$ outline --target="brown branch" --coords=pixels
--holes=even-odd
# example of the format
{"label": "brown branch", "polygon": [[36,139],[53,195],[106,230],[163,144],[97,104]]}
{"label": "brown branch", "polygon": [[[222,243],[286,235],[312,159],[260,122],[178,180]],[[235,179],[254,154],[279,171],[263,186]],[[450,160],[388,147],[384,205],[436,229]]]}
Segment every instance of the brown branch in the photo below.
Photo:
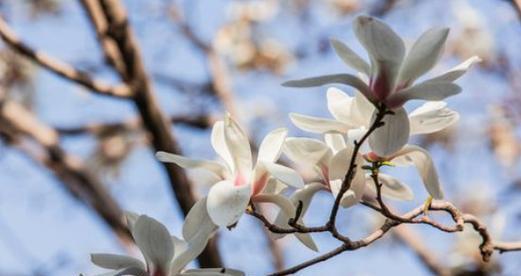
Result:
{"label": "brown branch", "polygon": [[131,95],[128,86],[124,85],[113,86],[102,81],[91,78],[88,73],[77,69],[70,65],[54,58],[42,52],[33,49],[20,40],[13,30],[8,25],[2,17],[0,17],[0,36],[5,43],[15,51],[43,67],[56,74],[77,83],[98,94],[122,98],[127,98]]}
{"label": "brown branch", "polygon": [[[99,2],[101,9],[93,9],[88,12],[96,12],[95,16],[103,16],[107,24],[107,30],[98,30],[97,33],[103,34],[103,39],[112,40],[116,46],[124,65],[124,70],[118,70],[122,79],[131,89],[134,103],[140,114],[144,126],[152,138],[152,145],[155,151],[164,151],[181,154],[180,148],[171,130],[170,122],[164,116],[158,105],[152,85],[144,66],[139,47],[129,24],[125,8],[119,0],[103,0]],[[183,214],[187,215],[196,200],[189,181],[185,173],[181,168],[171,164],[163,163],[165,169],[169,178],[171,188]],[[222,267],[215,240],[211,240],[205,250],[198,259],[202,267]],[[95,28],[100,26],[93,22]],[[112,53],[105,52],[106,56]],[[91,19],[95,17],[91,15]]]}
{"label": "brown branch", "polygon": [[[66,190],[82,202],[92,207],[122,240],[129,240],[130,236],[126,227],[122,221],[122,212],[117,203],[112,197],[101,182],[92,175],[88,173],[81,161],[65,152],[59,145],[58,134],[51,128],[38,121],[30,112],[20,105],[13,102],[8,101],[0,103],[0,130],[4,135],[8,135],[10,141],[34,160],[51,170],[62,183]],[[40,148],[40,154],[34,154],[27,145],[20,137],[25,137],[31,140],[36,146]]]}

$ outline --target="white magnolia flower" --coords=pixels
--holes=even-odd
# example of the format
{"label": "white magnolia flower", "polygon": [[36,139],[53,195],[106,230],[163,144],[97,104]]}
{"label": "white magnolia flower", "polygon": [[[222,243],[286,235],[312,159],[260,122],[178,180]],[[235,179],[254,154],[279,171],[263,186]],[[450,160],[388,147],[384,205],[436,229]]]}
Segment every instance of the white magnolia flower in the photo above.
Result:
{"label": "white magnolia flower", "polygon": [[[318,177],[322,189],[330,191],[335,198],[339,192],[349,167],[350,159],[353,153],[354,147],[345,143],[341,134],[328,134],[326,140],[327,144],[319,140],[308,138],[287,138],[283,151],[292,161],[309,167],[314,170]],[[357,165],[354,177],[349,190],[344,194],[340,203],[344,207],[349,207],[359,202],[364,193],[365,187],[365,180],[364,173],[360,166],[364,161],[361,153],[355,156]],[[311,195],[320,190],[316,184],[307,184],[303,191],[312,192]],[[308,195],[298,191],[297,195],[307,197]],[[292,198],[295,204],[301,199]]]}
{"label": "white magnolia flower", "polygon": [[334,83],[344,84],[355,88],[375,105],[382,105],[396,113],[385,117],[385,125],[374,132],[370,138],[370,143],[374,144],[386,140],[385,147],[374,148],[379,156],[387,156],[397,151],[406,144],[409,136],[410,128],[406,113],[402,106],[406,102],[410,100],[418,100],[439,101],[460,92],[461,88],[453,82],[464,74],[473,63],[480,61],[479,57],[473,57],[443,74],[428,80],[415,84],[414,83],[418,78],[432,69],[439,59],[449,31],[447,28],[432,28],[421,35],[416,41],[407,54],[403,40],[388,26],[376,18],[365,16],[358,16],[354,23],[354,30],[358,39],[370,56],[370,65],[346,45],[336,40],[330,41],[337,53],[345,63],[368,77],[368,84],[360,78],[351,74],[336,74],[285,82],[283,86],[294,87],[311,87]]}
{"label": "white magnolia flower", "polygon": [[[298,127],[303,130],[311,132],[324,134],[330,132],[347,134],[348,140],[350,143],[361,138],[370,126],[370,120],[375,108],[364,96],[356,92],[354,98],[348,95],[339,89],[332,87],[327,90],[327,100],[328,108],[334,119],[321,118],[293,113],[290,114],[291,121]],[[446,128],[455,123],[460,118],[458,113],[446,107],[446,103],[441,101],[428,101],[407,115],[408,121],[410,128],[409,135],[424,134],[436,132]],[[391,133],[387,139],[378,139],[386,136],[374,136],[369,141],[371,148],[374,152],[381,152],[390,147],[386,143],[392,143],[392,137],[399,135],[400,128],[388,129],[397,133]]]}
{"label": "white magnolia flower", "polygon": [[[204,249],[209,239],[215,232],[218,228],[210,220],[206,211],[206,200],[204,199],[196,203],[190,211],[186,218],[183,228],[183,240],[171,235],[165,226],[156,220],[145,215],[138,215],[133,213],[127,212],[126,216],[129,229],[134,239],[136,244],[142,253],[146,262],[145,264],[141,260],[131,257],[122,255],[110,254],[91,254],[91,259],[93,263],[100,267],[113,270],[113,271],[101,275],[108,276],[133,275],[136,276],[168,276],[181,275],[185,276],[192,275],[215,275],[215,269],[194,269],[182,271],[185,266],[196,258]],[[244,275],[242,272],[231,269],[218,268],[222,273],[218,275],[236,276]]]}
{"label": "white magnolia flower", "polygon": [[287,135],[287,130],[283,128],[276,129],[266,136],[259,147],[257,162],[253,166],[252,154],[248,138],[239,126],[228,114],[224,121],[216,122],[213,128],[211,140],[213,148],[225,162],[223,163],[214,161],[189,159],[181,156],[158,151],[156,156],[161,161],[174,163],[184,168],[199,168],[211,171],[221,180],[210,188],[207,198],[207,210],[212,221],[219,226],[230,226],[236,223],[242,215],[249,204],[250,200],[254,201],[271,202],[282,208],[292,206],[286,198],[277,194],[262,194],[271,176],[284,184],[298,188],[303,187],[304,183],[299,174],[292,169],[275,163],[280,156],[282,146]]}

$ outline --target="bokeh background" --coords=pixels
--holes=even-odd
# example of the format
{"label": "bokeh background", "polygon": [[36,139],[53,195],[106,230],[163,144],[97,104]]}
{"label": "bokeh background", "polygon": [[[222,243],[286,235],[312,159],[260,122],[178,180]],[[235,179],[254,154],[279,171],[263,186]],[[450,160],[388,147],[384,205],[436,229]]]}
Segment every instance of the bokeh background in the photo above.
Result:
{"label": "bokeh background", "polygon": [[[340,39],[365,57],[365,53],[354,37],[351,24],[356,14],[372,14],[386,21],[410,44],[430,26],[449,26],[451,30],[444,56],[429,75],[441,72],[473,55],[478,55],[484,60],[458,81],[464,92],[448,100],[449,107],[462,114],[457,125],[439,133],[414,138],[413,143],[424,146],[432,153],[448,198],[463,210],[478,215],[486,221],[496,238],[508,241],[521,239],[521,174],[519,157],[521,153],[521,7],[519,1],[481,0],[443,0],[431,1],[409,0],[272,0],[260,1],[189,0],[181,1],[153,0],[125,0],[124,4],[161,109],[173,122],[172,129],[185,155],[200,158],[216,158],[209,142],[211,125],[229,109],[248,131],[254,145],[275,127],[288,127],[292,136],[312,136],[291,126],[287,113],[297,112],[318,116],[329,116],[326,106],[325,87],[299,90],[283,88],[279,84],[287,79],[350,71],[332,51],[328,41],[332,37]],[[137,121],[138,115],[131,101],[101,96],[44,69],[0,43],[0,95],[3,107],[13,102],[23,113],[59,135],[60,147],[82,165],[85,171],[100,182],[122,209],[147,214],[163,222],[173,234],[181,234],[182,214],[175,200],[163,167],[154,159],[149,137]],[[0,123],[0,275],[92,275],[103,271],[90,264],[89,252],[136,253],[129,243],[122,240],[84,199],[72,196],[56,169],[43,161],[47,153],[39,140],[23,132],[12,131],[3,118]],[[343,254],[326,262],[301,271],[299,275],[431,275],[420,255],[426,253],[443,266],[460,275],[520,275],[521,259],[519,254],[495,254],[491,263],[481,264],[478,249],[480,238],[473,233],[445,234],[426,226],[403,227],[367,248]],[[55,57],[108,82],[119,83],[118,75],[105,61],[94,30],[80,1],[52,0],[2,0],[0,4],[0,13],[22,40],[35,49]],[[316,255],[290,236],[272,243],[256,220],[245,216],[233,231],[221,230],[217,241],[225,266],[243,270],[248,275],[263,275],[283,265],[297,264]],[[361,205],[342,212],[340,226],[354,237],[362,237],[382,221]],[[414,169],[395,169],[396,174],[415,191],[415,201],[406,203],[391,202],[402,211],[422,203],[427,196]],[[332,201],[326,193],[314,199],[307,218],[309,224],[321,223]],[[210,185],[198,172],[189,172],[196,194],[202,197]],[[337,244],[326,235],[316,235],[316,241],[323,252]]]}

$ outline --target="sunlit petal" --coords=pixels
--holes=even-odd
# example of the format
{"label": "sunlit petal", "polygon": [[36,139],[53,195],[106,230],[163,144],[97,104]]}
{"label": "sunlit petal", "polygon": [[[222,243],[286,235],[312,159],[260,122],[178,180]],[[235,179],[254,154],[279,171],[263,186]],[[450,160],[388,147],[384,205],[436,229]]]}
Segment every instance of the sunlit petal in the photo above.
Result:
{"label": "sunlit petal", "polygon": [[428,80],[430,82],[452,82],[456,80],[466,73],[469,68],[475,63],[478,63],[482,61],[478,56],[473,56],[460,64],[452,68],[446,72],[441,75]]}
{"label": "sunlit petal", "polygon": [[[414,195],[411,189],[406,185],[397,179],[387,174],[379,173],[378,175],[380,184],[383,184],[381,190],[383,196],[391,199],[400,200],[406,200],[408,201],[413,199]],[[366,178],[366,188],[374,194],[376,194],[376,189],[372,178],[368,175]]]}
{"label": "sunlit petal", "polygon": [[344,137],[344,135],[339,133],[327,133],[325,134],[324,135],[324,140],[329,147],[333,150],[333,154],[345,148],[346,147],[346,143]]}
{"label": "sunlit petal", "polygon": [[225,142],[231,154],[233,165],[234,172],[236,175],[240,175],[246,179],[249,179],[252,169],[252,158],[251,149],[248,137],[233,118],[227,113],[225,117],[224,134]]}
{"label": "sunlit petal", "polygon": [[341,41],[335,39],[331,39],[330,42],[336,53],[344,62],[344,63],[358,71],[363,73],[369,76],[371,75],[370,68],[369,64],[366,62],[358,55],[351,49]]}
{"label": "sunlit petal", "polygon": [[204,169],[209,171],[221,178],[223,178],[226,170],[225,166],[218,162],[207,160],[190,159],[182,156],[161,151],[156,153],[156,158],[162,162],[168,163],[172,163],[176,164],[181,167],[187,169]]}
{"label": "sunlit petal", "polygon": [[132,231],[132,235],[137,245],[145,257],[145,258],[149,264],[164,271],[168,271],[170,263],[174,255],[174,249],[170,234],[164,225],[152,218],[142,214],[137,220]]}
{"label": "sunlit petal", "polygon": [[[391,155],[401,149],[408,141],[410,132],[409,121],[406,110],[402,107],[394,110],[394,115],[386,115],[383,120],[384,125],[376,129],[369,137],[369,144],[372,150],[379,156],[383,157]],[[373,115],[373,121],[376,115],[377,114]]]}
{"label": "sunlit petal", "polygon": [[403,105],[406,102],[410,100],[421,100],[436,101],[440,101],[446,98],[457,94],[461,92],[461,87],[453,83],[447,82],[436,82],[428,81],[413,86],[409,88],[397,92],[390,97],[386,101],[386,105],[390,108],[398,107]]}
{"label": "sunlit petal", "polygon": [[249,202],[251,193],[251,186],[249,185],[235,186],[233,182],[228,180],[224,180],[213,185],[209,191],[207,199],[207,210],[210,217],[214,224],[224,227],[234,224],[241,217]]}
{"label": "sunlit petal", "polygon": [[452,125],[458,121],[459,117],[458,113],[446,107],[446,102],[427,102],[409,114],[410,123],[411,135],[420,134],[426,134],[436,132],[444,129]]}
{"label": "sunlit petal", "polygon": [[345,133],[349,129],[348,125],[341,122],[335,120],[316,117],[310,116],[294,113],[289,114],[290,119],[294,125],[303,130],[314,133],[319,133],[334,132]]}
{"label": "sunlit petal", "polygon": [[282,84],[282,86],[289,87],[294,87],[298,88],[303,87],[315,87],[324,85],[329,84],[334,84],[334,83],[347,85],[352,87],[358,90],[365,96],[370,100],[373,100],[374,98],[369,88],[366,83],[356,76],[349,74],[335,74],[331,75],[328,75],[316,77],[312,77],[303,79],[288,81]]}
{"label": "sunlit petal", "polygon": [[304,182],[301,177],[296,171],[292,169],[278,164],[265,162],[264,165],[267,170],[270,174],[272,176],[282,182],[286,184],[295,188],[301,188],[304,186]]}
{"label": "sunlit petal", "polygon": [[130,267],[135,267],[140,269],[145,270],[145,265],[139,260],[135,258],[127,256],[122,255],[110,254],[97,253],[95,254],[91,254],[91,262],[96,265],[103,268],[110,269],[120,269]]}
{"label": "sunlit petal", "polygon": [[286,128],[279,128],[272,131],[264,138],[259,147],[258,154],[258,160],[273,162],[277,160],[280,156],[284,142],[287,136],[288,132]]}

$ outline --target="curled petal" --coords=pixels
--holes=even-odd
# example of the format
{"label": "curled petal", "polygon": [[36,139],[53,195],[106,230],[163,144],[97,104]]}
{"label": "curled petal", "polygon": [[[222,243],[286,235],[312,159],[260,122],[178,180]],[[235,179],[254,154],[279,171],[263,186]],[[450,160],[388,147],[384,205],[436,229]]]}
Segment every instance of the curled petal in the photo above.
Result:
{"label": "curled petal", "polygon": [[228,180],[224,180],[213,185],[209,191],[207,199],[207,210],[210,217],[214,224],[224,227],[232,225],[237,222],[240,217],[241,217],[249,202],[251,193],[251,186],[249,185],[235,186],[233,182]]}
{"label": "curled petal", "polygon": [[341,90],[334,87],[330,87],[327,91],[327,101],[328,109],[335,119],[347,125],[352,125],[351,111],[352,107],[353,98],[345,93]]}
{"label": "curled petal", "polygon": [[282,147],[287,136],[288,130],[285,128],[279,128],[272,131],[264,138],[259,147],[258,154],[258,160],[266,161],[271,162],[275,162],[279,158],[281,153]]}
{"label": "curled petal", "polygon": [[400,107],[406,102],[410,100],[421,100],[436,101],[440,101],[446,98],[457,94],[461,92],[461,87],[453,83],[447,82],[437,82],[427,81],[395,93],[389,97],[386,101],[386,106],[390,108]]}
{"label": "curled petal", "polygon": [[[400,200],[405,200],[409,201],[413,199],[414,195],[411,189],[406,185],[401,182],[397,179],[387,174],[379,173],[378,175],[380,183],[383,184],[381,191],[383,196],[391,199]],[[376,191],[373,180],[368,174],[366,177],[366,186],[372,193],[376,194]]]}
{"label": "curled petal", "polygon": [[405,54],[405,47],[401,38],[387,25],[383,22],[373,17],[365,16],[358,16],[354,23],[354,30],[357,37],[361,44],[368,52],[371,60],[371,64],[373,69],[372,76],[373,81],[372,86],[376,97],[380,100],[384,100],[394,87],[396,78],[399,72],[402,61]]}
{"label": "curled petal", "polygon": [[148,276],[148,273],[144,270],[140,268],[134,267],[127,267],[118,270],[107,273],[96,275],[99,276]]}
{"label": "curled petal", "polygon": [[[402,148],[407,142],[409,138],[410,129],[409,124],[409,120],[407,113],[403,107],[396,109],[392,115],[386,115],[383,119],[384,125],[376,129],[369,137],[369,144],[371,148],[378,156],[383,157],[389,156]],[[373,121],[376,115],[376,111],[373,117]]]}
{"label": "curled petal", "polygon": [[332,75],[328,75],[308,78],[297,80],[288,81],[283,83],[282,86],[289,87],[294,87],[298,88],[305,87],[315,87],[330,84],[336,83],[345,85],[350,86],[358,90],[370,100],[375,100],[370,89],[365,82],[356,76],[349,74],[334,74]]}
{"label": "curled petal", "polygon": [[171,274],[176,275],[189,263],[199,256],[206,246],[210,237],[216,231],[206,227],[202,227],[190,240],[185,247],[185,250],[178,254],[176,256],[171,266],[170,271]]}
{"label": "curled petal", "polygon": [[407,55],[402,66],[400,73],[400,85],[407,86],[415,81],[420,76],[426,73],[436,64],[440,56],[449,32],[449,28],[431,28],[422,34],[416,41]]}
{"label": "curled petal", "polygon": [[426,102],[421,106],[410,113],[409,117],[410,123],[411,135],[420,134],[424,134],[436,132],[445,129],[453,124],[458,121],[459,117],[458,113],[446,107],[446,102]]}
{"label": "curled petal", "polygon": [[172,235],[171,238],[172,238],[172,242],[174,246],[174,256],[173,258],[175,259],[181,255],[181,254],[187,250],[189,245],[187,244],[189,243],[184,240],[176,237]]}
{"label": "curled petal", "polygon": [[302,178],[296,171],[292,169],[278,164],[265,162],[264,165],[269,174],[280,181],[290,186],[297,188],[302,188],[304,185]]}
{"label": "curled petal", "polygon": [[289,187],[280,181],[274,178],[270,178],[266,186],[262,192],[268,194],[280,194],[284,192],[284,191]]}
{"label": "curled petal", "polygon": [[401,163],[408,163],[415,166],[419,173],[422,179],[424,185],[426,189],[429,193],[434,199],[443,199],[443,193],[433,161],[428,152],[422,148],[417,146],[411,145],[406,145],[403,149],[395,153],[390,159],[391,161]]}
{"label": "curled petal", "polygon": [[324,140],[329,147],[333,150],[333,154],[345,148],[346,147],[346,143],[344,137],[344,135],[337,133],[327,133],[325,134],[324,135]]}
{"label": "curled petal", "polygon": [[330,42],[334,49],[336,53],[344,62],[344,63],[358,71],[363,73],[369,76],[371,75],[370,68],[369,64],[366,62],[358,55],[351,49],[341,41],[335,39],[331,39]]}
{"label": "curled petal", "polygon": [[[330,161],[329,170],[329,183],[332,194],[336,198],[339,193],[350,164],[350,159],[353,153],[353,147],[348,147],[334,155]],[[363,162],[361,155],[357,153],[355,164],[358,166],[355,169],[355,176],[351,182],[349,189],[350,193],[345,193],[342,198],[341,205],[344,207],[349,207],[359,202],[363,195],[365,188],[365,180],[363,172],[359,169]]]}
{"label": "curled petal", "polygon": [[120,269],[130,267],[140,268],[141,270],[145,270],[145,266],[140,260],[128,256],[112,254],[106,254],[99,253],[95,254],[91,254],[91,262],[96,265],[103,268],[110,269]]}
{"label": "curled petal", "polygon": [[142,214],[137,220],[132,230],[132,235],[136,244],[143,254],[149,264],[164,271],[168,271],[170,263],[174,255],[174,249],[170,234],[164,225],[152,218]]}
{"label": "curled petal", "polygon": [[368,127],[370,122],[371,117],[375,109],[374,105],[365,97],[361,94],[355,91],[355,96],[353,102],[350,115],[351,119],[357,127]]}
{"label": "curled petal", "polygon": [[428,80],[428,82],[452,82],[456,80],[466,73],[469,68],[475,63],[481,62],[483,60],[477,56],[473,56],[460,64],[452,68],[446,72],[441,75]]}
{"label": "curled petal", "polygon": [[207,160],[200,160],[187,158],[180,155],[173,154],[162,151],[156,152],[156,158],[162,162],[168,163],[172,163],[176,164],[181,167],[187,169],[204,169],[209,171],[221,178],[223,178],[226,170],[225,166],[218,162]]}
{"label": "curled petal", "polygon": [[246,179],[248,179],[252,170],[252,157],[251,150],[248,138],[244,132],[233,118],[227,113],[225,118],[224,133],[224,139],[227,146],[231,155],[233,164],[233,172],[237,175],[242,175]]}
{"label": "curled petal", "polygon": [[128,227],[131,232],[133,228],[135,224],[140,215],[136,213],[129,211],[125,211],[124,214],[125,219]]}
{"label": "curled petal", "polygon": [[349,126],[341,122],[334,120],[315,117],[294,113],[289,114],[290,119],[294,125],[303,130],[315,133],[337,132],[344,133],[349,129]]}

